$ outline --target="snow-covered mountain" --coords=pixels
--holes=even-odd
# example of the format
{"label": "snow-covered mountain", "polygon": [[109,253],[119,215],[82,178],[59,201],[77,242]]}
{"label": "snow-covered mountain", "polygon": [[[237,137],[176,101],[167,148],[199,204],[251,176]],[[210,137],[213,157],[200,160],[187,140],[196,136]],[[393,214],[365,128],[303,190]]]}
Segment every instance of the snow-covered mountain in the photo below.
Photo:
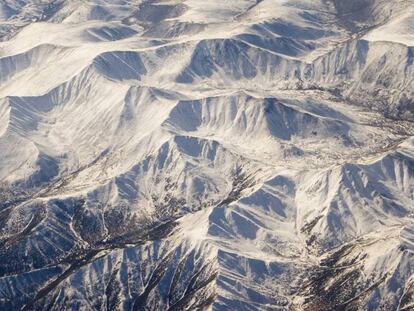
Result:
{"label": "snow-covered mountain", "polygon": [[0,13],[0,310],[295,310],[299,311],[358,310],[414,310],[414,0],[1,0]]}

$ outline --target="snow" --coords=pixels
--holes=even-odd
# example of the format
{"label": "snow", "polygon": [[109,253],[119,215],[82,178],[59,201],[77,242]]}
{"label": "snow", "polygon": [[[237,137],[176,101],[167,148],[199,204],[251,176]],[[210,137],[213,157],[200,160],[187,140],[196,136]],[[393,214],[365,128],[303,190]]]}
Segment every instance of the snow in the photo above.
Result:
{"label": "snow", "polygon": [[366,39],[370,41],[387,41],[404,44],[411,47],[414,46],[414,8],[410,8],[402,14],[392,19],[386,24],[374,29],[365,36]]}
{"label": "snow", "polygon": [[310,0],[144,1],[36,1],[5,0],[0,6],[0,287],[0,309],[69,308],[101,309],[214,310],[292,310],[329,310],[345,304],[348,309],[373,309],[411,306],[413,272],[414,140],[414,91],[412,1],[354,0],[347,2]]}

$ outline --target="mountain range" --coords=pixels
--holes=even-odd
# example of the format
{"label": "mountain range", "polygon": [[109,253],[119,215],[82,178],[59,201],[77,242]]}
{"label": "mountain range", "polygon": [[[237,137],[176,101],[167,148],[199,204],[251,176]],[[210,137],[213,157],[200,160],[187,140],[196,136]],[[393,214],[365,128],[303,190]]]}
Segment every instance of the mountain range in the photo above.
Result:
{"label": "mountain range", "polygon": [[299,311],[414,310],[414,0],[1,0],[0,7],[0,310],[185,310],[243,311],[286,310]]}

